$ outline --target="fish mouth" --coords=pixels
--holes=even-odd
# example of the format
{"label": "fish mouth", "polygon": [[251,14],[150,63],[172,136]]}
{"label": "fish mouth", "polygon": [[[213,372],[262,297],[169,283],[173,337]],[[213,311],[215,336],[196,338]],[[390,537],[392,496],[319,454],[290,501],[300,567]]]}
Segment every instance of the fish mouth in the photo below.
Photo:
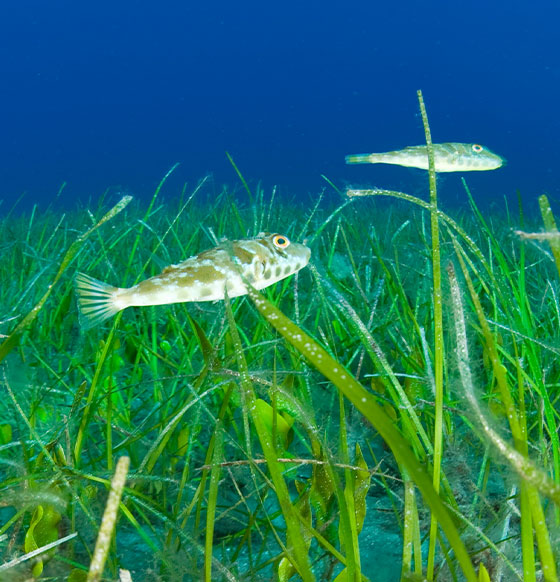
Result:
{"label": "fish mouth", "polygon": [[292,250],[297,251],[297,255],[301,258],[304,259],[306,264],[309,260],[311,255],[311,249],[305,245],[305,240],[303,244],[297,243],[293,245],[297,244],[297,247]]}

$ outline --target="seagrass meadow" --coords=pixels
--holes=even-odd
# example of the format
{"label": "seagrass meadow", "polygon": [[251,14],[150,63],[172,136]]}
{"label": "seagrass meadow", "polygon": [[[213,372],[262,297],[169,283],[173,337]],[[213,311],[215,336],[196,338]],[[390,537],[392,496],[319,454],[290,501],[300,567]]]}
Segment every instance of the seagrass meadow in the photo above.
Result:
{"label": "seagrass meadow", "polygon": [[[114,206],[103,197],[95,206],[62,215],[50,210],[0,219],[0,580],[267,581],[335,581],[381,580],[556,581],[560,547],[560,450],[558,441],[560,380],[560,239],[547,198],[539,199],[543,222],[526,225],[522,207],[481,215],[465,184],[465,207],[453,215],[438,209],[434,179],[425,199],[383,190],[353,191],[334,202],[289,203],[262,191],[222,192],[208,203],[199,200],[206,186],[169,193],[164,178],[149,204],[124,198]],[[263,291],[226,301],[127,309],[102,325],[85,331],[80,325],[72,281],[79,270],[122,287],[156,274],[164,267],[215,245],[223,236],[233,241],[263,232],[279,232],[312,248],[310,266]]]}

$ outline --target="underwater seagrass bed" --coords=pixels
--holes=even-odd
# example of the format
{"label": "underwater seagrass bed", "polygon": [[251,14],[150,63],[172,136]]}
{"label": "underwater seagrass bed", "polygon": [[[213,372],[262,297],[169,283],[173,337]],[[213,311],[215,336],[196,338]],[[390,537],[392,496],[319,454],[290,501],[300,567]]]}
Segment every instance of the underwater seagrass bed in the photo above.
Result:
{"label": "underwater seagrass bed", "polygon": [[[149,205],[125,200],[98,228],[93,228],[111,208],[110,202],[62,216],[50,211],[0,219],[0,506],[0,580],[118,580],[121,567],[136,581],[388,580],[555,580],[559,547],[560,453],[558,444],[560,367],[560,312],[556,237],[538,241],[514,233],[529,229],[520,210],[482,217],[465,190],[465,209],[451,218],[430,206],[388,196],[295,206],[258,192],[250,200],[224,191],[210,204],[184,193],[163,201],[158,190]],[[85,331],[79,325],[72,279],[78,270],[123,286],[158,273],[164,267],[215,245],[222,236],[234,240],[263,232],[281,232],[295,241],[310,240],[311,266],[257,294],[226,301],[128,309],[100,327]],[[111,480],[119,457],[131,460],[121,498],[113,487],[114,520],[107,526],[105,567],[90,568]],[[441,327],[434,326],[434,299],[441,295]],[[555,228],[542,199],[546,231]],[[33,557],[33,552],[48,543],[56,547]]]}

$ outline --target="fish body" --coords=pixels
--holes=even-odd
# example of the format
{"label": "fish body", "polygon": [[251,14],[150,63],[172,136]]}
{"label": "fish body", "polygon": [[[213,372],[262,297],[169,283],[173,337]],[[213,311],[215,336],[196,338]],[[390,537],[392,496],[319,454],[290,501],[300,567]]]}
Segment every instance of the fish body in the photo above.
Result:
{"label": "fish body", "polygon": [[179,264],[167,266],[160,274],[145,280],[129,288],[114,287],[79,272],[76,278],[76,289],[78,296],[78,306],[87,326],[93,326],[130,306],[149,306],[185,302],[212,301],[224,299],[226,290],[229,298],[247,294],[246,281],[259,290],[287,277],[307,265],[310,257],[310,249],[303,244],[293,243],[282,234],[261,234],[256,238],[225,242],[216,247],[189,258]]}
{"label": "fish body", "polygon": [[[505,163],[505,159],[494,153],[484,146],[477,144],[451,143],[443,143],[441,144],[433,144],[435,171],[439,173],[446,172],[485,171],[499,168]],[[365,163],[376,163],[391,164],[428,170],[428,157],[427,146],[423,146],[410,146],[400,150],[382,153],[360,154],[346,156],[346,163],[350,164]]]}

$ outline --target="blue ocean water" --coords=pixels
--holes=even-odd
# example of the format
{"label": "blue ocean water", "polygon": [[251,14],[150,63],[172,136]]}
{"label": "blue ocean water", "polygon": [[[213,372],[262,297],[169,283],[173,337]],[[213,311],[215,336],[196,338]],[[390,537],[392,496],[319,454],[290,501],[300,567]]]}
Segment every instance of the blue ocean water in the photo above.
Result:
{"label": "blue ocean water", "polygon": [[[281,195],[312,198],[329,185],[320,175],[325,175],[338,186],[378,186],[416,193],[426,186],[423,171],[393,167],[344,165],[345,154],[391,150],[424,142],[415,90],[423,89],[434,141],[480,142],[505,157],[509,165],[496,171],[466,175],[478,203],[514,198],[517,189],[529,206],[545,191],[554,199],[560,197],[559,137],[560,57],[556,30],[560,9],[557,2],[428,2],[264,2],[120,1],[88,3],[23,0],[4,4],[0,28],[1,74],[0,213],[5,213],[25,191],[20,207],[54,202],[62,206],[97,198],[108,188],[121,189],[147,200],[163,175],[176,162],[181,162],[169,185],[169,194],[177,192],[185,181],[193,185],[209,174],[213,190],[240,183],[224,152],[230,152],[249,184],[277,185]],[[458,174],[441,178],[441,196],[450,204],[462,204],[464,198]],[[57,200],[55,195],[64,181],[67,185]]]}

